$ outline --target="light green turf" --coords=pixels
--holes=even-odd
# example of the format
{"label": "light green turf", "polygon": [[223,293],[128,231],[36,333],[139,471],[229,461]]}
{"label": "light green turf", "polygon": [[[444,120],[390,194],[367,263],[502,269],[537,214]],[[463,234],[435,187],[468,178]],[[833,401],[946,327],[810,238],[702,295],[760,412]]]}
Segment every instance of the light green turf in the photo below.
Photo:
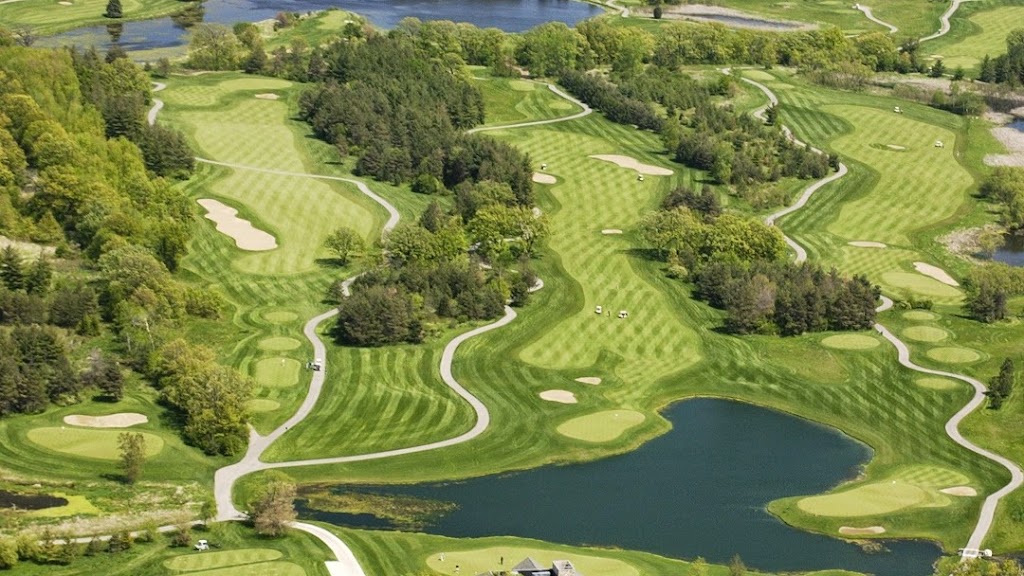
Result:
{"label": "light green turf", "polygon": [[925,326],[913,326],[903,330],[901,334],[909,339],[922,342],[936,342],[944,340],[950,336],[948,332],[940,328]]}
{"label": "light green turf", "polygon": [[278,560],[283,556],[280,551],[271,549],[250,548],[233,550],[196,553],[173,557],[162,564],[168,569],[176,571],[195,571],[216,569],[233,566]]}
{"label": "light green turf", "polygon": [[11,30],[30,28],[37,34],[51,34],[81,26],[116,23],[165,16],[180,11],[189,4],[175,0],[122,0],[123,19],[108,19],[103,16],[108,0],[74,0],[71,6],[61,5],[55,0],[15,0],[17,1],[0,3],[0,24]]}
{"label": "light green turf", "polygon": [[974,362],[980,359],[981,355],[976,351],[968,349],[955,347],[941,347],[939,348],[933,348],[927,351],[927,356],[932,359],[940,362],[957,364]]}
{"label": "light green turf", "polygon": [[296,359],[272,357],[260,360],[255,363],[253,375],[259,385],[272,388],[293,386],[298,383],[302,366]]}
{"label": "light green turf", "polygon": [[829,348],[853,350],[862,350],[871,349],[877,347],[880,343],[877,338],[871,336],[860,334],[839,334],[824,338],[820,343]]}
{"label": "light green turf", "polygon": [[932,59],[942,57],[948,71],[960,66],[970,69],[978,65],[986,54],[995,57],[1006,52],[1006,38],[1013,29],[1021,27],[1024,22],[1024,6],[1004,6],[975,13],[969,17],[969,34],[955,43],[946,45],[923,45]]}
{"label": "light green turf", "polygon": [[613,410],[595,413],[571,419],[561,424],[556,428],[559,433],[574,439],[597,443],[612,441],[631,428],[643,422],[645,418],[644,414],[628,410]]}
{"label": "light green turf", "polygon": [[53,496],[64,498],[69,502],[62,506],[37,510],[29,512],[29,516],[44,518],[55,518],[75,516],[80,516],[99,515],[102,511],[98,508],[86,497],[82,495],[59,493],[54,493]]}
{"label": "light green turf", "polygon": [[493,125],[552,118],[567,115],[579,110],[578,106],[560,98],[553,93],[542,83],[517,79],[491,78],[485,68],[473,68],[472,72],[476,80],[475,85],[480,88],[485,100],[485,115],[487,124]]}
{"label": "light green turf", "polygon": [[274,310],[272,311],[267,311],[262,313],[262,317],[268,322],[276,324],[287,324],[295,321],[299,318],[295,312],[283,310]]}
{"label": "light green turf", "polygon": [[511,89],[517,91],[527,92],[535,90],[538,84],[529,81],[521,80],[515,79],[517,80],[511,80],[507,83]]}
{"label": "light green turf", "polygon": [[881,280],[885,283],[896,288],[900,288],[919,297],[934,298],[941,299],[946,301],[958,299],[962,294],[960,290],[929,277],[914,273],[900,272],[887,272],[881,275]]}
{"label": "light green turf", "polygon": [[913,310],[902,313],[902,317],[905,319],[915,321],[927,321],[936,320],[939,316],[936,314],[931,312],[920,310]]}
{"label": "light green turf", "polygon": [[849,517],[870,516],[888,513],[923,503],[927,498],[927,493],[920,487],[898,481],[889,481],[866,484],[844,492],[806,498],[799,501],[798,506],[804,511],[813,515],[836,517]]}
{"label": "light green turf", "polygon": [[[433,570],[442,574],[456,574],[455,567],[460,566],[460,574],[476,574],[485,572],[506,570],[528,557],[545,566],[550,566],[553,560],[569,560],[579,572],[588,576],[639,576],[640,572],[635,567],[618,560],[581,554],[566,554],[565,552],[542,548],[524,547],[497,546],[479,549],[445,552],[443,562],[439,554],[432,554],[425,558],[426,564]],[[505,565],[500,564],[500,559],[504,557]]]}
{"label": "light green turf", "polygon": [[[112,430],[54,427],[40,427],[28,431],[27,436],[29,440],[47,449],[77,456],[89,458],[109,460],[117,460],[120,456],[118,444],[118,436],[122,431]],[[145,457],[151,457],[160,453],[164,445],[164,440],[159,436],[146,432],[141,432],[145,440]]]}
{"label": "light green turf", "polygon": [[280,408],[280,403],[276,401],[262,398],[257,398],[249,401],[247,405],[248,409],[253,412],[270,412]]}
{"label": "light green turf", "polygon": [[278,561],[272,561],[224,568],[211,570],[206,570],[199,572],[193,572],[187,573],[191,576],[306,576],[307,572],[300,566],[292,562]]}
{"label": "light green turf", "polygon": [[916,384],[925,388],[937,390],[948,390],[957,388],[959,385],[956,381],[944,378],[930,377],[923,377],[915,380]]}
{"label": "light green turf", "polygon": [[271,337],[259,341],[258,346],[260,349],[270,351],[287,351],[296,349],[302,345],[300,341],[293,338],[285,337]]}

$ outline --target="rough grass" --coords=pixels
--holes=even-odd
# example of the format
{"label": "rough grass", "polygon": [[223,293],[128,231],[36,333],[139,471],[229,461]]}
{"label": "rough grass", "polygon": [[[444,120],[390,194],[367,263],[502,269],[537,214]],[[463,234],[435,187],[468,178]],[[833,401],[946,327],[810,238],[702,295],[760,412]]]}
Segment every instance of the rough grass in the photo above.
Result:
{"label": "rough grass", "polygon": [[[27,438],[38,445],[50,450],[82,457],[107,460],[116,460],[120,458],[120,453],[118,445],[118,436],[123,430],[107,430],[55,427],[40,427],[28,431]],[[165,444],[162,437],[151,433],[140,432],[145,440],[145,454],[147,458],[159,454]]]}
{"label": "rough grass", "polygon": [[840,334],[827,337],[822,340],[821,344],[830,348],[854,350],[863,350],[877,347],[880,343],[878,339],[871,336],[860,334]]}
{"label": "rough grass", "polygon": [[560,424],[556,430],[561,434],[576,439],[594,443],[606,442],[616,439],[629,429],[638,425],[644,421],[645,417],[642,413],[628,410],[613,410],[600,412],[584,416],[577,417]]}
{"label": "rough grass", "polygon": [[251,548],[245,549],[199,553],[177,556],[168,560],[163,563],[165,568],[176,571],[191,571],[208,570],[233,566],[276,560],[283,556],[282,551],[270,549]]}
{"label": "rough grass", "polygon": [[956,41],[923,45],[934,58],[942,57],[947,69],[951,70],[960,65],[969,70],[975,68],[987,54],[993,57],[1006,52],[1006,38],[1013,29],[1019,28],[1024,19],[1024,6],[1003,6],[976,12],[972,14],[960,24],[965,30]]}
{"label": "rough grass", "polygon": [[161,17],[181,11],[184,3],[174,0],[122,0],[123,18],[117,21],[103,17],[107,4],[107,0],[74,0],[72,6],[59,5],[55,0],[20,0],[15,2],[0,4],[0,22],[10,30],[29,28],[37,34],[48,35],[78,27],[99,24],[106,24]]}

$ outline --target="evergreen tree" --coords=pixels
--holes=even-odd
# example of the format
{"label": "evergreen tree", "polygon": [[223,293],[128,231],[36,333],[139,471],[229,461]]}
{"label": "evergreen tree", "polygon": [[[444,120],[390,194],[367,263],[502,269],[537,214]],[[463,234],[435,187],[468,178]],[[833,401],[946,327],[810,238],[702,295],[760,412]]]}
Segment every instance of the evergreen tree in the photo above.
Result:
{"label": "evergreen tree", "polygon": [[994,82],[996,79],[996,68],[995,63],[987,53],[981,63],[979,70],[978,80],[984,82]]}
{"label": "evergreen tree", "polygon": [[10,245],[0,251],[0,281],[10,290],[20,290],[24,288],[25,282],[25,276],[23,259],[19,251]]}
{"label": "evergreen tree", "polygon": [[932,78],[938,78],[943,76],[945,72],[945,66],[943,61],[941,58],[936,60],[930,69],[929,74]]}
{"label": "evergreen tree", "polygon": [[41,296],[45,296],[50,290],[52,278],[52,266],[47,257],[41,255],[30,268],[25,283],[26,293]]}
{"label": "evergreen tree", "polygon": [[133,484],[141,477],[145,455],[145,437],[140,433],[136,433],[124,432],[118,435],[118,441],[120,453],[120,465],[123,480],[129,484]]}
{"label": "evergreen tree", "polygon": [[121,0],[109,0],[107,4],[106,11],[104,15],[105,17],[118,19],[123,17],[123,12]]}
{"label": "evergreen tree", "polygon": [[1015,377],[1014,373],[1015,369],[1012,359],[1006,358],[1003,363],[999,373],[995,379],[991,382],[988,394],[990,398],[990,407],[997,410],[1001,407],[1003,403],[1011,394]]}

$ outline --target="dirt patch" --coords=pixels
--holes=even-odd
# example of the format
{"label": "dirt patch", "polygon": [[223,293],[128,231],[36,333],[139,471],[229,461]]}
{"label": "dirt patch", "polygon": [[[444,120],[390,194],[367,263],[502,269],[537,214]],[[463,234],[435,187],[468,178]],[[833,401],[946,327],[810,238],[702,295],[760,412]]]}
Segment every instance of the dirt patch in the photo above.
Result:
{"label": "dirt patch", "polygon": [[548,390],[538,394],[541,398],[547,401],[565,404],[577,404],[577,399],[573,393],[565,390]]}
{"label": "dirt patch", "polygon": [[939,490],[941,493],[955,496],[970,497],[977,496],[977,491],[973,487],[967,486],[957,486]]}
{"label": "dirt patch", "polygon": [[603,380],[599,377],[581,377],[574,380],[580,383],[591,385],[600,385]]}
{"label": "dirt patch", "polygon": [[673,174],[672,170],[656,166],[644,164],[631,157],[620,155],[591,155],[590,158],[611,162],[623,168],[633,169],[639,173],[645,175],[668,176]]}
{"label": "dirt patch", "polygon": [[553,176],[549,174],[534,172],[532,176],[532,181],[536,183],[545,184],[553,184],[557,183],[557,179]]}
{"label": "dirt patch", "polygon": [[1007,126],[993,128],[991,131],[994,137],[1002,143],[1009,153],[1005,154],[990,154],[985,156],[984,163],[990,166],[999,166],[1024,167],[1024,132]]}
{"label": "dirt patch", "polygon": [[142,414],[136,413],[119,413],[102,416],[71,415],[65,416],[63,420],[67,425],[94,428],[124,428],[148,422],[148,417]]}
{"label": "dirt patch", "polygon": [[22,255],[28,255],[33,257],[37,257],[41,254],[45,254],[51,257],[55,252],[56,248],[28,242],[12,240],[4,236],[0,236],[0,250],[12,246],[24,254]]}
{"label": "dirt patch", "polygon": [[277,100],[281,97],[279,95],[272,93],[263,93],[259,94],[255,94],[255,98],[265,100]]}
{"label": "dirt patch", "polygon": [[881,249],[888,248],[886,244],[880,242],[868,241],[852,241],[847,244],[854,247],[869,248],[876,248]]}
{"label": "dirt patch", "polygon": [[916,271],[924,275],[932,278],[940,282],[949,286],[958,287],[959,283],[946,272],[940,268],[923,262],[913,262]]}
{"label": "dirt patch", "polygon": [[600,232],[604,235],[618,235],[623,233],[623,231],[618,229],[604,229]]}
{"label": "dirt patch", "polygon": [[885,533],[885,528],[881,526],[872,526],[859,528],[844,526],[839,528],[839,534],[854,536],[875,535]]}
{"label": "dirt patch", "polygon": [[254,227],[252,223],[237,216],[238,210],[212,199],[200,199],[196,201],[209,212],[204,216],[215,223],[217,231],[234,239],[237,247],[243,250],[252,251],[265,251],[277,248],[276,239],[271,235]]}
{"label": "dirt patch", "polygon": [[[717,22],[730,27],[763,30],[784,31],[807,30],[817,29],[816,25],[799,22],[768,19],[761,16],[723,7],[697,4],[688,4],[677,6],[663,6],[663,19],[675,19],[692,20],[700,22]],[[649,16],[653,15],[652,10],[641,9],[636,11]]]}

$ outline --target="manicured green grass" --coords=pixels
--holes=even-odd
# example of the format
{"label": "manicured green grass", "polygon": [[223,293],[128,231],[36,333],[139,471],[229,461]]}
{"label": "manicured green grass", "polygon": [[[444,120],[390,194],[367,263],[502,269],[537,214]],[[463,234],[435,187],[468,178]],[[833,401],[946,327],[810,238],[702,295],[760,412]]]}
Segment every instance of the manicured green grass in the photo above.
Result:
{"label": "manicured green grass", "polygon": [[960,384],[956,381],[944,378],[928,377],[917,378],[915,383],[920,386],[927,388],[938,390],[949,390],[957,388]]}
{"label": "manicured green grass", "polygon": [[860,334],[839,334],[824,338],[821,342],[822,345],[831,348],[853,350],[864,350],[878,347],[880,343],[878,339],[872,336]]}
{"label": "manicured green grass", "polygon": [[287,387],[296,385],[300,378],[300,372],[301,366],[299,362],[290,358],[280,358],[270,357],[255,362],[253,375],[259,385],[270,387]]}
{"label": "manicured green grass", "polygon": [[853,517],[862,516],[878,516],[898,510],[911,507],[941,508],[951,504],[950,498],[940,492],[940,489],[961,485],[968,481],[967,477],[955,471],[932,466],[920,466],[904,470],[892,477],[878,482],[859,485],[853,489],[822,496],[805,498],[797,502],[798,507],[811,514],[823,516]]}
{"label": "manicured green grass", "polygon": [[[432,554],[427,557],[426,562],[431,569],[442,574],[455,574],[455,567],[459,566],[461,570],[476,574],[486,571],[505,569],[528,557],[545,566],[550,566],[553,560],[569,560],[580,573],[598,576],[639,576],[638,569],[619,560],[579,554],[569,554],[549,549],[526,547],[496,546],[480,549],[446,552],[442,562],[440,555]],[[508,565],[499,563],[503,557]]]}
{"label": "manicured green grass", "polygon": [[261,350],[274,351],[287,351],[299,348],[303,344],[300,341],[289,337],[271,337],[259,341],[257,345]]}
{"label": "manicured green grass", "polygon": [[480,88],[485,99],[486,125],[496,125],[546,119],[562,116],[578,111],[578,107],[552,93],[544,83],[517,79],[493,78],[488,75],[486,69],[473,67],[470,72],[479,80],[474,84]]}
{"label": "manicured green grass", "polygon": [[574,418],[565,422],[558,426],[557,430],[560,434],[583,441],[598,443],[611,441],[616,439],[628,430],[642,423],[645,418],[644,414],[629,410],[614,410],[600,412]]}
{"label": "manicured green grass", "polygon": [[907,320],[920,321],[928,321],[937,319],[939,317],[937,314],[930,312],[918,310],[914,310],[902,313],[902,317]]}
{"label": "manicured green grass", "polygon": [[903,330],[901,333],[905,338],[922,342],[936,342],[944,340],[950,336],[948,332],[940,328],[928,326],[913,326]]}
{"label": "manicured green grass", "polygon": [[250,548],[252,549],[239,549],[227,551],[217,551],[176,556],[164,562],[164,567],[176,571],[193,571],[206,570],[276,560],[283,556],[282,551],[271,549]]}
{"label": "manicured green grass", "polygon": [[981,358],[981,354],[976,351],[968,349],[955,347],[941,347],[931,349],[926,352],[928,357],[941,363],[955,364],[975,362]]}
{"label": "manicured green grass", "polygon": [[309,15],[304,15],[297,23],[292,26],[274,31],[271,23],[264,28],[264,43],[268,53],[279,47],[291,47],[292,42],[300,40],[308,46],[323,46],[336,39],[341,38],[341,34],[347,23],[352,22],[361,26],[365,22],[365,18],[357,14],[334,8],[329,9]]}
{"label": "manicured green grass", "polygon": [[176,0],[122,0],[123,19],[109,19],[104,17],[107,0],[75,0],[69,5],[62,5],[56,0],[16,0],[0,3],[0,21],[7,28],[12,30],[26,28],[33,30],[37,34],[52,34],[78,27],[101,24],[114,24],[122,22],[162,17],[181,11],[186,4]]}
{"label": "manicured green grass", "polygon": [[[109,460],[117,460],[120,456],[118,444],[118,436],[124,430],[106,430],[65,427],[41,427],[29,430],[26,435],[29,440],[46,449],[82,457]],[[157,456],[163,448],[164,442],[160,436],[144,432],[137,432],[143,435],[145,442],[145,457]]]}
{"label": "manicured green grass", "polygon": [[287,324],[295,321],[298,319],[297,315],[293,312],[285,310],[276,310],[272,311],[263,312],[262,317],[267,321],[276,324]]}
{"label": "manicured green grass", "polygon": [[280,403],[275,401],[262,398],[256,398],[249,401],[248,408],[251,412],[257,413],[262,412],[269,412],[274,411],[280,408]]}
{"label": "manicured green grass", "polygon": [[993,57],[1006,52],[1006,38],[1013,29],[1019,28],[1024,20],[1024,6],[1002,6],[981,11],[976,10],[961,24],[967,31],[953,43],[947,42],[923,45],[932,58],[942,58],[948,70],[960,66],[970,70],[977,66],[985,55]]}

